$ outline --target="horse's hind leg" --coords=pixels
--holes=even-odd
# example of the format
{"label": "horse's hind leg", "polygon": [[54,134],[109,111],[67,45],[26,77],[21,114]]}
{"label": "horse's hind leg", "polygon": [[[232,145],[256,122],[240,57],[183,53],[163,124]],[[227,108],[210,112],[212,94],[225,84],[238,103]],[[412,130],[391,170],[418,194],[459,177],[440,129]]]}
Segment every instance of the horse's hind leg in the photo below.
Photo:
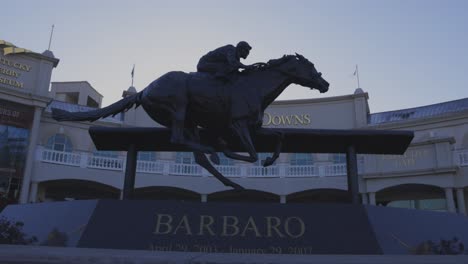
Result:
{"label": "horse's hind leg", "polygon": [[[194,142],[195,142],[201,146],[205,146],[201,144],[200,143],[200,139],[199,130],[197,126],[191,126],[191,129],[186,129],[186,131],[185,131],[192,140]],[[218,154],[214,151],[215,150],[210,148],[211,152],[209,153],[210,155],[210,160],[214,163],[218,165],[220,164],[220,160]]]}
{"label": "horse's hind leg", "polygon": [[228,186],[232,187],[237,190],[241,190],[244,189],[243,187],[236,183],[235,183],[228,179],[219,172],[217,171],[215,167],[211,165],[211,164],[207,158],[203,153],[196,151],[194,152],[193,152],[196,163],[203,167],[221,182],[226,186]]}

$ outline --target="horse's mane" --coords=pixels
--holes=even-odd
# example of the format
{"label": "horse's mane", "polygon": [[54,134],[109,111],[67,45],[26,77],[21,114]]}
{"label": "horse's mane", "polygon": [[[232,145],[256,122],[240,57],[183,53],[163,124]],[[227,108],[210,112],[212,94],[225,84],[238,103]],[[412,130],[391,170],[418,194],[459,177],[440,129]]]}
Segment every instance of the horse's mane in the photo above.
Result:
{"label": "horse's mane", "polygon": [[280,58],[276,59],[272,59],[270,60],[266,63],[257,63],[257,67],[253,70],[256,71],[261,70],[259,71],[267,70],[285,63],[291,59],[292,58],[298,58],[294,55],[284,55]]}
{"label": "horse's mane", "polygon": [[298,57],[295,55],[284,55],[280,58],[276,59],[272,59],[270,60],[266,63],[258,63],[254,64],[255,68],[251,70],[244,71],[241,73],[250,73],[254,71],[262,71],[267,70],[285,63],[291,59],[293,58],[295,59]]}
{"label": "horse's mane", "polygon": [[294,55],[284,55],[280,58],[276,59],[272,59],[267,62],[266,68],[270,68],[274,66],[280,65],[286,62],[292,58],[296,58],[296,56]]}

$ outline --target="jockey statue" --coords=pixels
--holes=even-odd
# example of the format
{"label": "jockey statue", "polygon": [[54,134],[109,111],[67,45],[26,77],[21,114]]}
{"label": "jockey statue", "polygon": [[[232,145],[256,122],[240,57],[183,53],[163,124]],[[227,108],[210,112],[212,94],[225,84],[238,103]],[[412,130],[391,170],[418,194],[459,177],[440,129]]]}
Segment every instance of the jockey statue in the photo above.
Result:
{"label": "jockey statue", "polygon": [[250,69],[254,66],[247,66],[240,62],[240,58],[246,59],[249,54],[251,47],[248,43],[244,41],[240,41],[236,46],[230,45],[226,45],[209,52],[200,59],[197,65],[197,71],[209,73],[217,78],[226,81],[232,81],[235,76],[236,75],[232,73],[238,73],[238,69]]}

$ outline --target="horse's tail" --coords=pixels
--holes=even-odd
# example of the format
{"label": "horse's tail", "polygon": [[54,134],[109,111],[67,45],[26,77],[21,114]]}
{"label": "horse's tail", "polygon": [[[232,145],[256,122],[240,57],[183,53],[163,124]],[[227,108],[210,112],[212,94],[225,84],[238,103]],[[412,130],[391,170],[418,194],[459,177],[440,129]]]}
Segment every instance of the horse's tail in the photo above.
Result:
{"label": "horse's tail", "polygon": [[60,121],[94,121],[98,119],[107,117],[111,115],[115,116],[117,114],[123,111],[127,111],[133,106],[137,107],[141,104],[142,90],[141,92],[128,96],[121,100],[117,102],[106,107],[100,109],[83,112],[71,112],[56,108],[52,108],[52,116],[55,120]]}

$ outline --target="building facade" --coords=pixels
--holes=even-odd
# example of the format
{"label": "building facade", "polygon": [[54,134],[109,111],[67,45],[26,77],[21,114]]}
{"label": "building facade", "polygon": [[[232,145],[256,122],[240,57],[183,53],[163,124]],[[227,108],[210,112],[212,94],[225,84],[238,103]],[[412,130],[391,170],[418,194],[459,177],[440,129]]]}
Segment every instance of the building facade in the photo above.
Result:
{"label": "building facade", "polygon": [[[11,54],[4,51],[1,58],[9,63],[0,65],[0,77],[8,81],[0,81],[0,115],[0,140],[1,194],[12,201],[27,202],[104,198],[119,199],[122,193],[125,165],[125,152],[97,151],[88,135],[88,128],[92,125],[115,127],[151,127],[159,125],[149,118],[140,107],[113,117],[99,120],[92,124],[88,122],[57,122],[51,118],[51,107],[75,111],[84,111],[101,107],[102,97],[88,82],[56,82],[49,86],[51,72],[58,62],[49,51],[44,54],[28,52]],[[369,95],[358,88],[354,94],[316,99],[281,101],[274,102],[267,110],[264,117],[264,126],[269,127],[327,129],[374,129],[411,130],[415,132],[415,137],[405,155],[359,155],[359,187],[363,203],[377,205],[447,211],[466,215],[468,197],[468,98],[421,107],[380,113],[371,113],[368,104]],[[260,163],[270,154],[261,152],[259,161],[253,164],[230,160],[221,155],[221,164],[216,166],[219,171],[248,190],[240,193],[227,188],[195,163],[191,153],[153,152],[140,152],[138,156],[135,197],[139,199],[169,199],[214,202],[218,201],[296,203],[323,202],[343,202],[347,200],[346,158],[344,154],[282,154],[275,164],[265,168]],[[27,68],[39,71],[30,86],[25,79]],[[137,92],[134,87],[130,87],[122,96]],[[15,47],[4,43],[2,47]]]}

